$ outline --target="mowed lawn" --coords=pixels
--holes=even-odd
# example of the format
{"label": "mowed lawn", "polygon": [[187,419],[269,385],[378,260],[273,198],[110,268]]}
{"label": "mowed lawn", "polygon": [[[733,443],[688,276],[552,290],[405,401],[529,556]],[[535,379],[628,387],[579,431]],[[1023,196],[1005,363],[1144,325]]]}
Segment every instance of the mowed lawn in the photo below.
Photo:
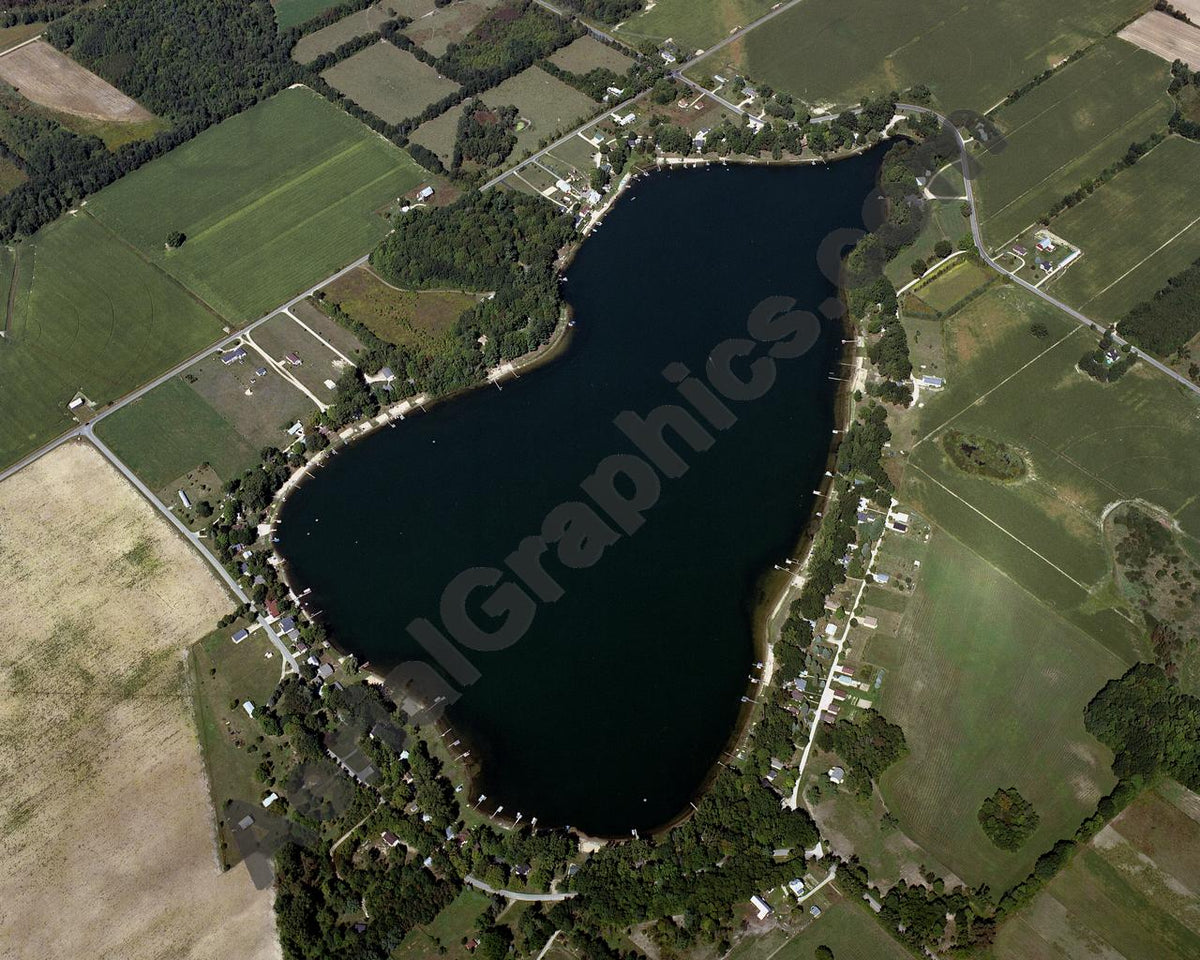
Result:
{"label": "mowed lawn", "polygon": [[118,398],[221,335],[221,321],[168,276],[152,267],[85,212],[61,218],[18,247],[17,296],[8,334],[0,344],[0,465],[7,465],[74,424],[66,406],[78,390],[99,406]]}
{"label": "mowed lawn", "polygon": [[[1037,856],[1061,837],[1070,834],[1112,784],[1109,752],[1083,729],[1083,708],[1106,680],[1123,672],[1125,663],[952,537],[936,531],[891,650],[877,644],[871,653],[889,672],[880,702],[882,713],[903,727],[911,753],[885,773],[881,785],[884,798],[905,832],[969,884],[986,883],[1003,890],[1028,872]],[[980,805],[996,788],[1016,786],[1042,818],[1038,830],[1018,852],[1001,851],[986,837],[976,818]]]}
{"label": "mowed lawn", "polygon": [[1167,89],[1171,77],[1168,63],[1115,37],[1105,41],[993,116],[1004,136],[1003,150],[978,149],[975,154],[980,170],[977,186],[983,229],[990,245],[1003,244],[1031,223],[1048,214],[1053,203],[1077,189],[1084,179],[1094,176],[1124,156],[1130,143],[1143,141],[1154,132],[1164,130],[1175,107]]}
{"label": "mowed lawn", "polygon": [[811,103],[852,104],[864,96],[884,94],[919,83],[927,83],[943,110],[988,110],[1019,86],[1091,41],[1097,40],[1144,8],[1141,0],[1069,0],[1053,5],[1030,4],[1024,0],[912,0],[901,4],[888,0],[864,0],[850,5],[838,0],[804,0],[748,34],[743,41],[696,68],[709,74],[730,57],[754,79],[787,91]]}
{"label": "mowed lawn", "polygon": [[616,35],[632,42],[639,38],[663,39],[672,37],[686,53],[710,46],[737,28],[746,26],[766,13],[775,5],[775,0],[657,0],[653,8],[637,14],[616,30]]}
{"label": "mowed lawn", "polygon": [[832,949],[836,960],[908,960],[912,955],[887,933],[883,926],[876,920],[865,902],[858,903],[840,897],[822,907],[822,915],[811,923],[798,935],[777,948],[772,944],[771,949],[752,949],[741,953],[738,960],[767,960],[771,956],[777,960],[811,960],[817,946],[826,945]]}
{"label": "mowed lawn", "polygon": [[[89,201],[88,210],[236,325],[257,317],[365,253],[388,231],[387,221],[375,211],[429,177],[408,155],[307,88],[292,88],[224,122],[114,184]],[[165,250],[166,235],[177,230],[188,237],[181,249]]]}
{"label": "mowed lawn", "polygon": [[1141,796],[1072,858],[1068,865],[1031,904],[1002,925],[994,950],[995,960],[1057,960],[1079,957],[1102,957],[1106,960],[1189,960],[1200,955],[1200,824],[1194,819],[1197,797],[1171,782]]}
{"label": "mowed lawn", "polygon": [[[1107,505],[1139,497],[1169,511],[1189,536],[1200,536],[1200,514],[1195,479],[1200,473],[1200,400],[1151,368],[1140,364],[1115,384],[1103,385],[1075,369],[1081,355],[1095,346],[1095,338],[1065,316],[1019,288],[1000,283],[943,322],[947,386],[943,392],[924,394],[916,443],[908,458],[901,497],[1127,661],[1138,653],[1134,637],[1140,634],[1112,606],[1109,557],[1099,521]],[[948,427],[1006,442],[1023,452],[1031,472],[1019,483],[1002,484],[958,471],[943,452],[938,439]],[[1031,322],[1045,323],[1050,336],[1039,340],[1028,332]]]}
{"label": "mowed lawn", "polygon": [[1051,229],[1082,248],[1085,255],[1052,284],[1050,292],[1097,320],[1112,322],[1120,319],[1133,305],[1152,296],[1171,277],[1200,257],[1200,144],[1173,136],[1155,148],[1131,168],[1126,169],[1095,191],[1092,195],[1054,220]]}
{"label": "mowed lawn", "polygon": [[257,462],[259,452],[202,397],[180,378],[176,376],[100,422],[95,428],[97,436],[153,490],[162,491],[172,482],[203,462],[208,462],[223,481],[238,476]]}

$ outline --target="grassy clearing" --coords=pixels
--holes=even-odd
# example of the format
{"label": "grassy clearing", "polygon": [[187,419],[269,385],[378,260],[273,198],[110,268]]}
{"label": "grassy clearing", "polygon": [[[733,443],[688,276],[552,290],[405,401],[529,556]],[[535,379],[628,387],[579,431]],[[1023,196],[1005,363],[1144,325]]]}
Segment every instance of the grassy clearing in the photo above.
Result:
{"label": "grassy clearing", "polygon": [[459,84],[439,75],[435,69],[416,58],[413,54],[386,41],[380,41],[326,70],[322,75],[324,79],[355,102],[387,122],[394,124],[418,115],[430,104],[455,91]]}
{"label": "grassy clearing", "polygon": [[482,100],[492,108],[515,104],[521,118],[527,121],[525,128],[518,132],[512,160],[535,150],[539,141],[552,139],[556,135],[564,132],[596,112],[598,105],[587,96],[535,66],[507,79],[482,95]]}
{"label": "grassy clearing", "polygon": [[22,170],[9,159],[0,159],[0,195],[6,194],[28,179]]}
{"label": "grassy clearing", "polygon": [[375,32],[387,18],[387,14],[376,5],[346,16],[330,25],[303,36],[296,44],[292,51],[292,58],[299,63],[309,63],[320,55],[334,51],[342,44],[360,36]]}
{"label": "grassy clearing", "polygon": [[[1083,707],[1105,681],[1121,672],[1125,664],[1074,626],[1052,615],[1040,602],[972,552],[943,533],[934,535],[917,587],[898,630],[893,651],[875,647],[873,654],[890,672],[881,697],[881,711],[903,727],[912,753],[884,774],[882,794],[906,833],[969,884],[985,883],[1002,890],[1027,873],[1036,857],[1059,837],[1070,834],[1112,784],[1108,752],[1083,730]],[[1010,853],[993,846],[975,818],[982,801],[999,787],[1015,786],[1032,802],[1042,820],[1037,831],[1019,851]]]}
{"label": "grassy clearing", "polygon": [[1164,129],[1175,105],[1166,90],[1170,79],[1169,65],[1157,57],[1115,38],[1107,39],[994,116],[1007,141],[1003,152],[976,151],[981,174],[977,187],[981,212],[981,225],[991,245],[1004,243],[1032,222],[1047,214],[1052,204],[1077,189],[1080,183],[1122,158],[1130,145]]}
{"label": "grassy clearing", "polygon": [[356,336],[345,327],[338,323],[308,300],[292,306],[291,311],[298,319],[341,352],[354,360],[364,347]]}
{"label": "grassy clearing", "polygon": [[219,845],[223,863],[230,867],[241,860],[235,837],[237,825],[224,817],[227,801],[232,799],[248,806],[258,806],[264,792],[264,786],[255,776],[259,763],[268,758],[275,746],[275,738],[265,739],[253,753],[246,749],[262,735],[260,724],[245,713],[240,704],[247,700],[256,705],[265,703],[275,689],[280,677],[279,659],[262,631],[256,631],[240,644],[233,644],[230,637],[235,627],[231,626],[210,633],[191,647],[188,653],[188,669],[198,736],[208,776],[211,804],[217,813]]}
{"label": "grassy clearing", "polygon": [[[284,430],[296,421],[311,415],[315,408],[311,400],[254,354],[250,354],[245,361],[227,366],[214,356],[206,358],[188,368],[179,378],[204,399],[218,415],[228,422],[255,451],[267,446],[286,447],[294,441]],[[257,375],[259,369],[267,369],[265,375]]]}
{"label": "grassy clearing", "polygon": [[[1196,882],[1194,865],[1200,861],[1200,825],[1175,811],[1158,790],[1141,797],[1079,853],[1035,901],[1001,928],[993,953],[998,960],[1057,960],[1064,957],[1102,956],[1111,960],[1140,960],[1147,957],[1176,960],[1200,955],[1200,886]],[[1167,824],[1158,822],[1160,815],[1168,818]]]}
{"label": "grassy clearing", "polygon": [[19,269],[15,309],[6,339],[0,343],[0,405],[6,413],[0,420],[0,462],[6,465],[74,423],[66,406],[79,389],[100,406],[116,399],[171,364],[202,348],[221,334],[221,322],[168,276],[149,264],[86,213],[61,218],[18,247]]}
{"label": "grassy clearing", "polygon": [[278,26],[283,30],[303,23],[327,9],[337,4],[341,0],[272,0]]}
{"label": "grassy clearing", "polygon": [[[1037,7],[1015,0],[921,0],[903,4],[871,0],[849,6],[836,0],[805,0],[749,34],[743,42],[721,52],[716,61],[734,58],[751,76],[813,103],[849,104],[865,97],[926,82],[943,108],[987,110],[1020,85],[1143,9],[1139,0],[1073,0],[1051,7]],[[711,73],[719,64],[707,60],[699,69]]]}
{"label": "grassy clearing", "polygon": [[[347,368],[345,361],[286,314],[279,313],[253,331],[253,341],[271,358],[324,403],[332,402],[333,392],[326,382],[335,382]],[[295,353],[301,360],[300,365],[293,365],[284,358],[290,353]],[[250,350],[250,361],[257,364],[262,357],[258,352]]]}
{"label": "grassy clearing", "polygon": [[961,214],[961,202],[957,200],[932,200],[927,202],[929,216],[917,237],[902,257],[895,258],[886,265],[885,273],[898,289],[914,279],[909,266],[916,259],[929,260],[934,254],[934,248],[939,241],[947,239],[957,250],[960,239],[969,234],[969,223]]}
{"label": "grassy clearing", "polygon": [[447,168],[451,164],[456,140],[458,122],[462,112],[462,107],[455,107],[420,125],[413,133],[410,139],[435,153]]}
{"label": "grassy clearing", "polygon": [[45,28],[47,23],[36,21],[28,24],[15,24],[9,27],[0,28],[0,51],[6,50],[18,44],[26,41],[40,34]]}
{"label": "grassy clearing", "polygon": [[97,435],[153,490],[162,491],[173,481],[200,464],[207,462],[222,480],[229,480],[255,464],[259,451],[240,435],[235,428],[180,378],[173,378],[100,422],[96,428]]}
{"label": "grassy clearing", "polygon": [[576,74],[583,75],[596,68],[606,68],[622,76],[633,64],[633,59],[588,35],[579,38],[554,53],[549,60],[561,69]]}
{"label": "grassy clearing", "polygon": [[[271,891],[256,892],[244,870],[223,874],[214,869],[211,816],[183,681],[183,651],[229,609],[230,601],[203,561],[90,446],[70,443],[0,484],[0,562],[10,575],[0,605],[7,640],[0,655],[0,716],[7,740],[0,762],[6,785],[0,805],[0,893],[7,907],[0,919],[0,940],[21,954],[44,957],[119,956],[131,960],[169,956],[214,960],[236,955],[255,959],[277,956]],[[64,922],[82,903],[102,912],[104,922]]]}
{"label": "grassy clearing", "polygon": [[488,11],[497,4],[500,0],[459,0],[454,3],[436,8],[429,12],[413,17],[414,22],[404,31],[416,44],[436,57],[443,56],[451,44],[460,43],[485,17]]}
{"label": "grassy clearing", "polygon": [[[1127,661],[1136,654],[1129,624],[1111,607],[1120,604],[1111,592],[1111,569],[1099,518],[1113,501],[1142,498],[1171,513],[1191,537],[1200,533],[1194,478],[1200,470],[1200,447],[1195,443],[1200,411],[1195,398],[1143,364],[1112,385],[1103,385],[1076,371],[1075,364],[1093,340],[1070,320],[1022,290],[1001,283],[943,322],[948,371],[946,390],[928,396],[913,428],[898,438],[923,437],[908,457],[902,495],[930,518]],[[1020,483],[1002,484],[966,474],[952,466],[937,442],[942,430],[950,427],[1010,444],[1025,456],[1031,475]],[[1044,323],[1050,335],[1041,341],[1028,332],[1031,321]]]}
{"label": "grassy clearing", "polygon": [[[387,231],[387,222],[374,211],[427,178],[427,173],[405,154],[310,90],[290,89],[206,131],[186,144],[114,184],[89,201],[88,210],[153,261],[180,280],[226,318],[235,322],[252,319],[365,252]],[[179,229],[188,239],[178,250],[165,250],[165,235]]]}
{"label": "grassy clearing", "polygon": [[654,6],[631,18],[616,31],[617,35],[631,41],[641,38],[661,39],[672,38],[686,51],[708,47],[738,28],[745,26],[766,13],[775,5],[774,0],[657,0]]}
{"label": "grassy clearing", "polygon": [[915,288],[915,292],[919,298],[935,310],[944,313],[949,311],[969,296],[975,293],[994,280],[996,276],[994,272],[984,266],[972,256],[963,256],[947,268],[938,273],[932,280]]}
{"label": "grassy clearing", "polygon": [[340,278],[326,288],[329,299],[339,304],[346,313],[368,327],[375,335],[388,342],[424,350],[436,350],[464,311],[474,306],[478,299],[477,295],[452,291],[403,291],[387,285],[368,269],[362,268]]}
{"label": "grassy clearing", "polygon": [[1173,275],[1200,257],[1200,193],[1195,188],[1195,172],[1200,162],[1200,144],[1173,136],[1094,192],[1091,196],[1055,219],[1051,229],[1083,248],[1084,256],[1053,283],[1052,293],[1098,320],[1116,321],[1136,303],[1149,298]]}
{"label": "grassy clearing", "polygon": [[489,904],[489,896],[471,888],[465,888],[453,902],[443,909],[431,923],[413,929],[392,954],[394,960],[421,960],[434,956],[442,956],[449,960],[467,960],[471,956],[461,941],[475,935],[475,920]]}

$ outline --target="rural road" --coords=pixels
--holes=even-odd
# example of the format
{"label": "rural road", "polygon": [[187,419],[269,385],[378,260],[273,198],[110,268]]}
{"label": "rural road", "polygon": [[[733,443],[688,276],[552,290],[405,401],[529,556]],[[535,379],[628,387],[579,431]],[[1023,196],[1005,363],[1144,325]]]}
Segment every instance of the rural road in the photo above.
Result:
{"label": "rural road", "polygon": [[[1068,315],[1077,322],[1099,333],[1103,333],[1107,326],[1093,320],[1002,266],[990,256],[982,237],[972,179],[969,175],[969,161],[966,144],[959,130],[944,116],[931,109],[917,105],[897,103],[897,109],[911,112],[928,114],[937,117],[942,124],[953,131],[960,149],[960,167],[971,212],[970,221],[973,240],[981,259],[985,264]],[[1131,351],[1140,359],[1173,379],[1194,393],[1200,395],[1200,387],[1181,374],[1131,344],[1114,331],[1112,337],[1115,343],[1122,346],[1128,345]]]}
{"label": "rural road", "polygon": [[468,874],[464,879],[464,882],[490,895],[498,895],[513,900],[531,902],[557,902],[573,898],[578,894],[574,892],[552,893],[528,893],[496,889]]}
{"label": "rural road", "polygon": [[[198,542],[200,538],[194,533],[148,489],[145,485],[91,430],[91,423],[80,428],[79,436],[89,441],[153,506],[157,508],[178,531],[188,543],[193,544],[233,594],[244,604],[250,604],[250,599],[215,556]],[[258,621],[269,639],[292,670],[299,673],[299,667],[294,657],[264,617],[260,615]]]}

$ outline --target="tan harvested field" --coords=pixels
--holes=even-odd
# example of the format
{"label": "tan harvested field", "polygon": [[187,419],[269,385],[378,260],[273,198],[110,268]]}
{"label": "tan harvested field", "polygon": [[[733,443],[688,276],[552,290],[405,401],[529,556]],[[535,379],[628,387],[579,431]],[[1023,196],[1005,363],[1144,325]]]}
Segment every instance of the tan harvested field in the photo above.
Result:
{"label": "tan harvested field", "polygon": [[[1200,27],[1190,25],[1159,11],[1151,11],[1140,18],[1118,33],[1118,36],[1171,62],[1181,59],[1193,69],[1200,68]],[[1194,11],[1191,16],[1200,19]],[[1200,7],[1200,2],[1191,5]]]}
{"label": "tan harvested field", "polygon": [[127,96],[43,41],[37,40],[0,56],[0,79],[14,87],[28,100],[43,106],[77,116],[106,121],[141,123],[154,119],[153,115]]}
{"label": "tan harvested field", "polygon": [[201,559],[90,445],[69,444],[54,451],[0,485],[0,565],[6,580],[0,603],[5,642],[0,651],[0,721],[7,741],[0,757],[0,900],[0,957],[10,960],[185,958],[277,957],[270,891],[255,891],[246,870],[221,874],[216,867],[209,802],[183,677],[186,648],[229,609],[230,601]]}

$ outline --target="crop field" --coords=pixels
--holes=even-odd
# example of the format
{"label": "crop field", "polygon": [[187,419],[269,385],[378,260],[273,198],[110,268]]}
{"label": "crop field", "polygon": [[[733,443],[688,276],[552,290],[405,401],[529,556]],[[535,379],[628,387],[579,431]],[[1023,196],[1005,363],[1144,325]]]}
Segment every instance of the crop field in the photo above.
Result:
{"label": "crop field", "polygon": [[87,214],[63,217],[20,246],[15,307],[7,336],[0,345],[0,463],[8,464],[72,424],[66,405],[80,389],[92,401],[103,406],[219,337],[222,323],[174,281],[152,267]]}
{"label": "crop field", "polygon": [[195,391],[177,376],[100,422],[95,429],[101,440],[153,490],[163,494],[163,500],[170,503],[175,493],[168,486],[199,464],[207,462],[222,480],[231,479],[258,462],[258,448],[248,442]]}
{"label": "crop field", "polygon": [[1195,796],[1168,782],[1134,802],[1073,857],[1069,864],[1030,905],[1002,925],[994,949],[995,960],[1060,960],[1101,955],[1106,960],[1182,960],[1200,955],[1200,825],[1194,818]]}
{"label": "crop field", "polygon": [[386,285],[371,271],[361,268],[340,278],[326,288],[328,297],[353,318],[368,327],[375,335],[388,342],[426,349],[435,349],[444,339],[462,313],[477,304],[477,295],[453,291],[402,291]]}
{"label": "crop field", "polygon": [[[907,460],[902,497],[1072,622],[1093,635],[1125,661],[1136,655],[1129,625],[1110,599],[1110,566],[1100,527],[1101,513],[1114,501],[1140,498],[1163,507],[1192,538],[1200,534],[1200,504],[1196,503],[1194,479],[1200,469],[1200,402],[1146,365],[1137,366],[1116,384],[1104,385],[1077,371],[1075,364],[1096,339],[1057,311],[1018,288],[995,285],[944,322],[947,388],[929,397],[912,434],[918,439]],[[1004,484],[959,471],[947,460],[936,438],[947,426],[1006,442],[1023,452],[1030,474],[1018,483]],[[1028,328],[1036,320],[1048,328],[1045,340],[1032,336]]]}
{"label": "crop field", "polygon": [[1033,6],[1018,0],[919,0],[901,5],[884,0],[868,0],[849,6],[837,0],[807,0],[790,8],[696,69],[710,74],[730,58],[754,79],[787,91],[812,104],[850,105],[863,97],[926,82],[944,110],[991,108],[1020,85],[1144,9],[1140,0],[1071,0],[1052,7]]}
{"label": "crop field", "polygon": [[1032,222],[1048,214],[1052,204],[1077,189],[1082,181],[1097,174],[1125,155],[1130,143],[1142,141],[1156,131],[1164,130],[1175,106],[1167,90],[1171,72],[1164,61],[1121,40],[1110,37],[993,116],[1005,136],[1005,149],[992,153],[980,149],[975,156],[980,168],[977,190],[981,211],[981,225],[990,244],[1003,244]]}
{"label": "crop field", "polygon": [[413,16],[413,23],[403,31],[420,47],[437,58],[443,56],[451,44],[460,43],[484,18],[489,10],[497,4],[500,0],[458,0],[458,2]]}
{"label": "crop field", "polygon": [[1131,167],[1121,172],[1083,201],[1054,219],[1051,229],[1083,248],[1084,256],[1053,282],[1050,292],[1098,321],[1116,321],[1137,303],[1152,296],[1171,277],[1200,257],[1200,193],[1195,188],[1195,172],[1200,164],[1200,144],[1172,136]]}
{"label": "crop field", "polygon": [[154,116],[129,97],[40,39],[0,56],[0,78],[32,102],[57,111],[97,120],[130,123],[140,123],[153,120]]}
{"label": "crop field", "polygon": [[524,154],[535,150],[540,140],[562,133],[596,112],[598,105],[590,98],[537,67],[532,66],[483,94],[481,99],[494,109],[510,104],[517,107],[520,117],[528,121],[527,126],[517,133],[517,141],[511,159],[516,160]]}
{"label": "crop field", "polygon": [[[1169,63],[1177,59],[1182,60],[1194,69],[1200,66],[1200,30],[1165,13],[1152,10],[1121,31],[1118,36],[1156,55]],[[1193,13],[1193,24],[1197,15]]]}
{"label": "crop field", "polygon": [[381,24],[388,19],[387,14],[376,5],[346,16],[330,25],[303,36],[296,44],[292,51],[292,58],[300,63],[309,63],[322,54],[331,52],[341,45],[359,36],[376,32]]}
{"label": "crop field", "polygon": [[81,443],[61,447],[0,485],[0,562],[10,574],[0,604],[7,637],[0,659],[4,695],[0,707],[7,742],[0,763],[6,786],[0,801],[0,893],[7,908],[0,918],[0,939],[23,957],[118,957],[139,960],[168,956],[212,960],[278,957],[270,891],[255,891],[246,871],[220,872],[215,868],[210,810],[183,680],[183,654],[232,604],[201,559],[94,449]]}
{"label": "crop field", "polygon": [[452,161],[459,120],[464,107],[456,106],[436,117],[421,124],[413,133],[410,138],[413,142],[425,147],[437,155],[444,165],[448,167]]}
{"label": "crop field", "polygon": [[622,76],[633,64],[633,59],[588,35],[576,39],[550,56],[549,60],[561,69],[576,74],[583,75],[596,68],[606,68]]}
{"label": "crop field", "polygon": [[420,114],[426,107],[458,89],[458,84],[438,74],[434,68],[419,60],[412,54],[384,40],[379,42],[340,62],[323,73],[324,79],[359,105],[392,125]]}
{"label": "crop field", "polygon": [[[1108,752],[1083,729],[1083,707],[1108,678],[1121,674],[1126,664],[951,537],[935,532],[918,583],[890,649],[873,649],[876,660],[890,672],[879,703],[883,714],[903,727],[911,753],[885,773],[881,785],[884,797],[905,832],[969,884],[985,883],[1002,890],[1027,873],[1036,857],[1055,840],[1071,832],[1112,784]],[[994,847],[977,822],[978,807],[996,788],[1014,786],[1035,806],[1042,821],[1037,831],[1017,853]]]}
{"label": "crop field", "polygon": [[327,9],[336,5],[341,0],[272,0],[278,26],[283,30],[303,23]]}
{"label": "crop field", "polygon": [[690,52],[710,46],[738,28],[745,26],[767,13],[774,4],[774,0],[658,0],[652,6],[647,4],[642,11],[623,24],[615,33],[622,38],[633,42],[640,38],[662,39],[673,38],[684,51]]}
{"label": "crop field", "polygon": [[[429,177],[409,156],[310,90],[292,88],[218,125],[117,182],[88,201],[88,210],[234,324],[253,319],[368,251],[389,227],[375,211]],[[165,235],[178,229],[188,238],[179,249],[165,250]]]}

